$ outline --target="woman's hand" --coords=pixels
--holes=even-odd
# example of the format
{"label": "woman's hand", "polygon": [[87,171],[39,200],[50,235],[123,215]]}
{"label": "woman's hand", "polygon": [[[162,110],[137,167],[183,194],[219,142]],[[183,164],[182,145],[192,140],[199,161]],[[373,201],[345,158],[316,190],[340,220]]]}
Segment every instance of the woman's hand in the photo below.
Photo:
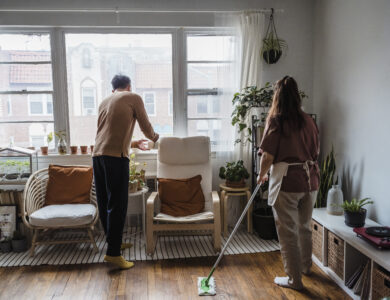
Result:
{"label": "woman's hand", "polygon": [[151,150],[148,147],[148,140],[142,139],[140,140],[136,140],[131,143],[132,144],[131,147],[134,148],[140,149],[140,150],[144,151]]}
{"label": "woman's hand", "polygon": [[260,177],[260,174],[257,178],[257,184],[264,184],[267,180],[268,182],[269,177],[268,179],[268,174],[267,174],[262,177]]}

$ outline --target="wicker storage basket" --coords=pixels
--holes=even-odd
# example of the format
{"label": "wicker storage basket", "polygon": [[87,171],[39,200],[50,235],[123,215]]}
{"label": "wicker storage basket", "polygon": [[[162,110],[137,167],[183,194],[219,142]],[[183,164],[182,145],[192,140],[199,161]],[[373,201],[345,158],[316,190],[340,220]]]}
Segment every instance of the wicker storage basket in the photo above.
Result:
{"label": "wicker storage basket", "polygon": [[323,226],[317,222],[313,220],[311,226],[312,230],[312,249],[314,256],[316,256],[323,264],[323,235],[324,229],[323,231]]}
{"label": "wicker storage basket", "polygon": [[377,266],[378,267],[375,267],[373,271],[372,284],[372,300],[378,300],[390,296],[390,272],[388,272]]}
{"label": "wicker storage basket", "polygon": [[344,241],[332,232],[328,231],[328,264],[329,268],[335,272],[341,279],[343,279],[344,271]]}

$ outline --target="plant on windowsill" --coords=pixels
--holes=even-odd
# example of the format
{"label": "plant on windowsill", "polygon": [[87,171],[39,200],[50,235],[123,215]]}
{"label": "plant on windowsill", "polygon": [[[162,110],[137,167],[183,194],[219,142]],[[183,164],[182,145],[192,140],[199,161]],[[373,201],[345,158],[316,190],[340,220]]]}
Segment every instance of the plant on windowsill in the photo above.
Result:
{"label": "plant on windowsill", "polygon": [[67,153],[66,135],[66,132],[62,130],[61,131],[55,132],[54,133],[55,135],[58,139],[57,150],[58,148],[58,153],[63,155]]}
{"label": "plant on windowsill", "polygon": [[355,198],[353,198],[350,202],[346,201],[344,201],[344,203],[340,206],[344,209],[345,223],[346,225],[350,227],[364,227],[367,211],[364,207],[365,206],[374,202],[369,200],[371,199],[370,198],[366,198],[359,200]]}
{"label": "plant on windowsill", "polygon": [[42,146],[40,147],[41,151],[41,154],[44,155],[48,155],[48,146],[53,139],[53,134],[51,131],[47,136],[46,138],[47,146]]}
{"label": "plant on windowsill", "polygon": [[[240,143],[245,144],[252,141],[251,137],[252,133],[251,125],[250,127],[248,118],[252,109],[260,108],[261,112],[259,112],[258,124],[264,124],[266,116],[266,110],[271,106],[273,97],[273,87],[270,82],[266,82],[263,88],[259,88],[256,86],[250,86],[245,88],[240,92],[235,93],[232,101],[234,109],[231,115],[232,119],[231,123],[233,126],[238,125],[238,129],[239,133],[243,132],[245,136],[241,139],[237,139],[234,143]],[[302,91],[299,91],[300,96],[302,100],[308,96]]]}
{"label": "plant on windowsill", "polygon": [[242,160],[240,160],[236,162],[228,162],[226,163],[226,167],[221,167],[219,171],[219,176],[221,179],[225,179],[225,183],[227,187],[237,188],[246,186],[245,185],[245,179],[249,179],[249,174],[247,170],[244,165]]}

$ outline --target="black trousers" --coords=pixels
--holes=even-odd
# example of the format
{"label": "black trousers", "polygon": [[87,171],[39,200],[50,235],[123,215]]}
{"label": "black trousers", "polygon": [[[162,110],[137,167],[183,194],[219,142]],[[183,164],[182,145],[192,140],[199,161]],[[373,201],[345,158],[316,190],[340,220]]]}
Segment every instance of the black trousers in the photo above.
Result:
{"label": "black trousers", "polygon": [[117,256],[121,255],[120,249],[122,240],[123,229],[126,217],[128,201],[129,162],[129,159],[125,157],[98,156],[93,158],[93,168],[96,193],[100,219],[106,235],[106,239],[108,246],[106,254],[112,256]]}

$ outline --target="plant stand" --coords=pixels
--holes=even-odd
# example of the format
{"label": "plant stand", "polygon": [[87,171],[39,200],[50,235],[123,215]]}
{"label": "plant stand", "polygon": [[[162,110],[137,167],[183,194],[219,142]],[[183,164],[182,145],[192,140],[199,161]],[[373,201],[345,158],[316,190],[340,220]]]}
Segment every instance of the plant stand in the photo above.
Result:
{"label": "plant stand", "polygon": [[[228,234],[228,216],[227,201],[230,196],[247,196],[247,200],[248,202],[251,196],[250,187],[248,186],[237,188],[228,187],[224,184],[220,184],[221,192],[221,224],[223,235],[225,238]],[[247,215],[247,231],[252,234],[253,231],[252,220],[252,216],[253,204],[248,210]]]}

